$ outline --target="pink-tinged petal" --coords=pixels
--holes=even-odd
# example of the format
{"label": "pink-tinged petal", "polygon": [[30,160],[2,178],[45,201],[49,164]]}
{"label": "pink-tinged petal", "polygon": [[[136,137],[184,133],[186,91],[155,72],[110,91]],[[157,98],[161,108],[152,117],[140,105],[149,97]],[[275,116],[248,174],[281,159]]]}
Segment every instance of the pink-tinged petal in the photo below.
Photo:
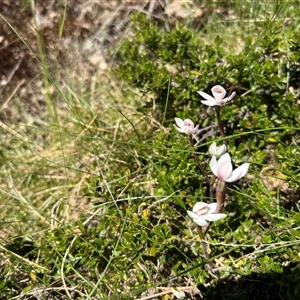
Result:
{"label": "pink-tinged petal", "polygon": [[226,98],[225,97],[226,101],[230,101],[235,97],[236,93],[237,92],[233,92],[228,98]]}
{"label": "pink-tinged petal", "polygon": [[237,169],[235,169],[230,176],[227,177],[226,180],[223,181],[229,182],[233,182],[239,180],[240,177],[241,179],[241,170]]}
{"label": "pink-tinged petal", "polygon": [[186,119],[183,121],[183,125],[186,126],[190,127],[194,127],[194,124],[192,120],[190,119]]}
{"label": "pink-tinged petal", "polygon": [[226,91],[222,86],[218,85],[216,86],[214,86],[211,90],[214,97],[217,102],[222,100],[222,98],[223,100],[226,94]]}
{"label": "pink-tinged petal", "polygon": [[201,129],[199,129],[199,123],[194,129],[194,130],[193,134],[196,135],[198,135],[201,131]]}
{"label": "pink-tinged petal", "polygon": [[199,217],[199,215],[193,212],[188,210],[187,213],[190,218],[194,220],[195,219]]}
{"label": "pink-tinged petal", "polygon": [[210,165],[211,170],[220,180],[225,181],[231,175],[232,171],[232,167],[230,155],[227,152],[220,157],[218,161],[217,161],[215,156],[213,156],[211,160],[209,165]]}
{"label": "pink-tinged petal", "polygon": [[208,214],[203,216],[203,218],[204,218],[208,221],[215,221],[223,219],[228,215],[221,213],[219,214]]}
{"label": "pink-tinged petal", "polygon": [[215,142],[214,142],[210,145],[209,149],[209,153],[212,155],[217,156],[223,155],[227,150],[227,148],[225,144],[221,145],[223,146],[217,147]]}
{"label": "pink-tinged petal", "polygon": [[214,214],[216,211],[217,207],[217,203],[209,203],[208,205],[207,203],[208,210],[207,214]]}
{"label": "pink-tinged petal", "polygon": [[186,131],[185,130],[174,125],[175,129],[181,133],[186,133]]}
{"label": "pink-tinged petal", "polygon": [[184,121],[181,119],[177,117],[174,118],[176,123],[178,127],[183,128],[184,125]]}
{"label": "pink-tinged petal", "polygon": [[242,172],[241,178],[245,176],[247,174],[250,164],[251,163],[245,163],[239,167],[237,168],[239,168],[243,171]]}
{"label": "pink-tinged petal", "polygon": [[196,126],[196,128],[194,128],[194,124],[192,120],[188,119],[183,120],[179,118],[178,119],[176,116],[175,121],[177,125],[176,127],[174,124],[175,129],[182,133],[189,134],[187,135],[192,135],[198,132],[199,125]]}
{"label": "pink-tinged petal", "polygon": [[203,216],[198,216],[198,217],[197,219],[193,219],[194,222],[200,226],[205,226],[209,224],[205,221],[205,220]]}
{"label": "pink-tinged petal", "polygon": [[225,181],[226,181],[228,177],[232,174],[232,166],[231,162],[225,161],[224,161],[220,163],[218,161],[217,170],[217,176],[220,180]]}
{"label": "pink-tinged petal", "polygon": [[215,156],[214,155],[210,161],[209,165],[211,170],[215,176],[219,176],[217,174],[217,160]]}
{"label": "pink-tinged petal", "polygon": [[208,209],[208,207],[207,209],[208,204],[204,202],[197,202],[193,207],[193,212],[197,213],[198,212],[203,210],[204,208],[206,213]]}
{"label": "pink-tinged petal", "polygon": [[204,92],[200,91],[197,92],[205,99],[211,101],[215,101],[215,98],[214,98],[208,94]]}
{"label": "pink-tinged petal", "polygon": [[216,147],[216,142],[214,142],[210,145],[209,149],[209,153],[213,155],[214,155],[214,154],[216,151],[217,145]]}
{"label": "pink-tinged petal", "polygon": [[246,175],[248,171],[248,169],[250,165],[249,163],[245,163],[236,169],[232,172],[231,176],[230,176],[225,180],[228,182],[233,182],[238,180]]}
{"label": "pink-tinged petal", "polygon": [[193,134],[194,132],[194,123],[189,119],[185,119],[184,122],[183,128],[184,128],[187,134]]}
{"label": "pink-tinged petal", "polygon": [[230,153],[226,153],[222,155],[218,160],[218,164],[224,162],[228,162],[228,163],[230,162],[231,164],[231,158],[229,154]]}
{"label": "pink-tinged petal", "polygon": [[223,146],[217,147],[217,155],[219,156],[224,154],[227,150],[227,148],[225,144],[221,145]]}
{"label": "pink-tinged petal", "polygon": [[225,99],[217,100],[216,101],[216,105],[220,106],[224,106],[227,102],[226,97]]}
{"label": "pink-tinged petal", "polygon": [[202,100],[201,103],[208,106],[213,106],[217,105],[217,104],[215,100],[214,101],[210,101],[208,100],[209,101]]}
{"label": "pink-tinged petal", "polygon": [[224,181],[226,181],[226,178],[230,176],[232,172],[232,167],[230,155],[228,153],[224,153],[219,159],[217,165],[217,174],[216,176],[220,179]]}
{"label": "pink-tinged petal", "polygon": [[234,92],[233,92],[230,97],[225,98],[220,101],[216,101],[218,102],[218,105],[222,106],[226,104],[226,103],[230,101],[235,97],[236,93]]}

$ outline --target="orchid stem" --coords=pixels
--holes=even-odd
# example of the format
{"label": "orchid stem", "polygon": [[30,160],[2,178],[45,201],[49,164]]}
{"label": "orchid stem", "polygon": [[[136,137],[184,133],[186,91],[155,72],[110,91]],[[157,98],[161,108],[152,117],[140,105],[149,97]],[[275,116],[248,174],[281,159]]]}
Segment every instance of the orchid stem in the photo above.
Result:
{"label": "orchid stem", "polygon": [[[206,179],[206,180],[209,184],[209,178],[200,161],[197,155],[193,152],[192,155],[196,163],[200,169],[202,173]],[[193,136],[191,135],[188,136],[190,146],[193,148],[194,148],[194,145]]]}
{"label": "orchid stem", "polygon": [[226,182],[222,181],[219,180],[217,186],[216,196],[217,204],[216,212],[214,213],[221,213],[223,212],[225,197],[226,186]]}
{"label": "orchid stem", "polygon": [[209,257],[209,255],[207,251],[207,245],[205,241],[205,236],[204,234],[201,226],[197,225],[197,229],[201,242],[201,243],[203,249],[205,258],[208,259]]}
{"label": "orchid stem", "polygon": [[[226,186],[226,182],[222,181],[218,181],[217,186],[216,197],[217,203],[217,207],[215,213],[221,213],[223,212],[225,197]],[[206,229],[203,234],[205,237],[210,227],[211,223],[209,223]],[[210,191],[212,194],[213,183],[212,181],[210,188],[211,189]]]}
{"label": "orchid stem", "polygon": [[[220,106],[216,106],[216,110],[218,125],[220,133],[222,137],[223,138],[227,137],[226,136],[224,131],[224,127],[221,119],[221,115],[220,113],[221,109]],[[228,149],[227,141],[224,138],[223,143],[226,145],[227,149]]]}
{"label": "orchid stem", "polygon": [[224,197],[222,196],[224,196],[223,192],[222,192],[219,190],[217,190],[216,193],[217,207],[215,213],[222,213],[223,211],[223,210],[224,204],[223,206],[224,201]]}

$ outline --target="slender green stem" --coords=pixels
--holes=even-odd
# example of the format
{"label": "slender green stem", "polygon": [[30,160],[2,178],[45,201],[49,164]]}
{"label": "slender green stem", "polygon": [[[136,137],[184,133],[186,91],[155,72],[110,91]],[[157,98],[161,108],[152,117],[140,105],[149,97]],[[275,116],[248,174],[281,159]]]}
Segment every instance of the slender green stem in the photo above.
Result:
{"label": "slender green stem", "polygon": [[224,193],[222,191],[218,190],[216,192],[217,207],[215,213],[221,213],[223,212],[224,202]]}
{"label": "slender green stem", "polygon": [[203,248],[205,258],[207,258],[208,260],[209,256],[209,255],[207,251],[207,245],[205,241],[205,236],[204,234],[201,226],[197,225],[197,229],[201,242],[201,244]]}
{"label": "slender green stem", "polygon": [[[226,182],[222,181],[218,181],[217,186],[216,197],[217,203],[217,207],[215,213],[221,213],[223,212],[225,197],[226,186]],[[203,234],[204,234],[205,237],[210,227],[211,223],[210,222]],[[211,187],[212,189],[212,186]]]}
{"label": "slender green stem", "polygon": [[223,212],[225,197],[226,186],[226,182],[219,180],[217,186],[216,194],[217,206],[215,214],[216,213],[221,213]]}
{"label": "slender green stem", "polygon": [[[216,106],[216,110],[218,125],[219,131],[222,137],[225,138],[226,137],[223,124],[221,118],[221,114],[220,112],[221,110],[220,106]],[[226,146],[228,149],[227,141],[224,139],[223,142]]]}
{"label": "slender green stem", "polygon": [[[192,155],[196,163],[200,169],[202,173],[206,179],[206,180],[209,184],[209,178],[200,161],[197,155],[195,154],[197,153],[192,152]],[[188,137],[189,143],[192,148],[194,148],[194,144],[193,137],[192,135],[188,135]]]}

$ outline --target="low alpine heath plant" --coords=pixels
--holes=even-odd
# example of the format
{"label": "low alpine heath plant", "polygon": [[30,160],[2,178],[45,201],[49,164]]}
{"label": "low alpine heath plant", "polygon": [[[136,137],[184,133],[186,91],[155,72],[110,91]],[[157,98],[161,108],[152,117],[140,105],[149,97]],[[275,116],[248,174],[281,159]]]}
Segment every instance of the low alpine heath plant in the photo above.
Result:
{"label": "low alpine heath plant", "polygon": [[[188,215],[196,225],[203,249],[205,257],[209,257],[206,247],[205,238],[207,232],[211,224],[210,222],[219,221],[223,219],[228,215],[222,212],[226,209],[225,203],[226,187],[227,183],[237,182],[247,174],[250,164],[245,162],[234,170],[229,152],[224,129],[221,117],[221,111],[220,107],[225,105],[235,97],[236,93],[234,91],[230,96],[226,97],[226,91],[221,85],[216,85],[211,90],[213,96],[198,90],[198,93],[206,100],[201,100],[202,104],[215,108],[218,129],[223,141],[223,145],[217,146],[216,142],[212,142],[208,150],[209,154],[212,156],[209,162],[204,160],[201,161],[195,151],[191,152],[196,164],[200,169],[206,179],[209,189],[210,199],[211,203],[207,203],[200,201],[195,204],[191,210],[187,210]],[[204,129],[200,129],[199,125],[195,125],[190,119],[183,120],[179,118],[175,118],[176,130],[180,132],[188,135],[188,140],[190,147],[195,148],[207,137],[198,138]],[[206,171],[207,169],[212,173],[211,175]],[[206,227],[205,231],[201,228]],[[216,201],[213,200],[215,196]]]}

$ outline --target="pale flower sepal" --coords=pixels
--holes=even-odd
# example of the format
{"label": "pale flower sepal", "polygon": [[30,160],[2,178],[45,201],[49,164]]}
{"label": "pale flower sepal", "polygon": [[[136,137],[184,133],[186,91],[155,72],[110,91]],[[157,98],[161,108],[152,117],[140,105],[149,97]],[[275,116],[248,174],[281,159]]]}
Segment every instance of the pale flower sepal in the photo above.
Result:
{"label": "pale flower sepal", "polygon": [[224,144],[221,146],[220,147],[216,146],[216,142],[213,142],[210,146],[209,148],[209,152],[211,155],[219,157],[220,156],[228,151],[228,149],[226,145]]}
{"label": "pale flower sepal", "polygon": [[211,89],[213,96],[213,97],[206,93],[201,91],[198,91],[199,94],[206,100],[202,100],[201,102],[206,105],[211,106],[224,106],[227,102],[232,100],[235,97],[236,93],[237,92],[233,92],[229,97],[224,98],[226,94],[226,90],[221,86],[220,85],[216,85]]}
{"label": "pale flower sepal", "polygon": [[213,156],[209,164],[210,168],[214,175],[218,177],[218,179],[223,181],[226,182],[233,182],[238,180],[246,175],[248,171],[248,169],[250,165],[249,163],[245,163],[240,166],[233,171],[230,154],[226,153],[225,153],[217,160],[215,156]]}
{"label": "pale flower sepal", "polygon": [[189,216],[197,225],[202,226],[206,226],[208,225],[207,221],[215,221],[220,220],[226,217],[228,215],[221,213],[215,213],[217,208],[217,203],[212,203],[208,204],[203,202],[197,202],[193,207],[192,211],[186,211]]}
{"label": "pale flower sepal", "polygon": [[200,132],[199,128],[199,124],[195,126],[193,122],[189,119],[187,119],[183,120],[177,117],[175,117],[175,121],[177,126],[174,126],[176,130],[182,133],[184,133],[190,135],[196,135]]}

